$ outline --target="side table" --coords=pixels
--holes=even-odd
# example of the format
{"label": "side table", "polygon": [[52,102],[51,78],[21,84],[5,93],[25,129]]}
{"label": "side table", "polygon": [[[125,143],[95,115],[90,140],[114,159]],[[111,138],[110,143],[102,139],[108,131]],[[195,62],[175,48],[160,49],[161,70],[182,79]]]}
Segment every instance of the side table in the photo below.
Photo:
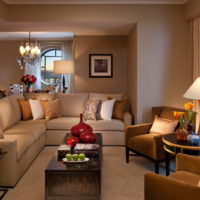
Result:
{"label": "side table", "polygon": [[200,156],[200,142],[198,145],[194,145],[189,143],[186,141],[181,141],[176,139],[176,135],[173,133],[171,134],[163,135],[162,140],[164,144],[165,155],[166,171],[166,176],[169,176],[170,170],[170,157],[171,155],[176,156],[177,153],[181,153],[185,154],[194,155]]}
{"label": "side table", "polygon": [[[0,195],[0,200],[2,200],[4,196],[5,196],[8,191],[8,189],[6,188],[0,188],[0,193],[3,193],[1,194]],[[3,151],[1,152],[0,153],[0,159],[1,159],[8,153],[4,151]]]}

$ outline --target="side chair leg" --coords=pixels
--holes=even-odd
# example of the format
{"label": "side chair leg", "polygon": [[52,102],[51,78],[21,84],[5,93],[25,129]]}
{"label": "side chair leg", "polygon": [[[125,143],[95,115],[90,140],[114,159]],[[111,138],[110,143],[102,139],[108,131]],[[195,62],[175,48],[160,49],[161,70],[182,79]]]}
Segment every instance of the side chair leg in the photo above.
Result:
{"label": "side chair leg", "polygon": [[159,162],[157,161],[155,161],[155,173],[158,174],[159,174]]}
{"label": "side chair leg", "polygon": [[129,163],[129,149],[126,145],[125,149],[126,147],[126,163]]}

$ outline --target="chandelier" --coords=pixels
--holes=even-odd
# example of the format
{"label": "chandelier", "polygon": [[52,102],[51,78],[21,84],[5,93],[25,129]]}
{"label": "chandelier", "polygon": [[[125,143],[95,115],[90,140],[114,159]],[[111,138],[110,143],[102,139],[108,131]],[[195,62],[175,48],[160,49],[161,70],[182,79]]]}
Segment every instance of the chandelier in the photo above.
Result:
{"label": "chandelier", "polygon": [[21,68],[22,70],[26,65],[27,64],[34,65],[38,63],[40,61],[41,57],[40,58],[41,50],[37,44],[37,40],[36,42],[31,41],[31,33],[29,30],[29,36],[28,40],[24,46],[22,42],[19,48],[19,52],[20,54],[18,58],[17,57],[17,61]]}

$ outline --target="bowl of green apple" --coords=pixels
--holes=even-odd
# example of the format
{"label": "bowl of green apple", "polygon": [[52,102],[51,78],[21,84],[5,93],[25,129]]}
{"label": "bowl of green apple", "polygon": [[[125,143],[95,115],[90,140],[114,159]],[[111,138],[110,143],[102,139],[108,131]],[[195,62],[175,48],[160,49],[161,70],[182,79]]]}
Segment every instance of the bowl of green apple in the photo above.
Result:
{"label": "bowl of green apple", "polygon": [[89,157],[88,159],[84,153],[76,154],[77,153],[73,154],[67,153],[69,154],[66,154],[65,158],[61,159],[64,161],[62,162],[71,163],[77,163],[88,162],[89,161]]}

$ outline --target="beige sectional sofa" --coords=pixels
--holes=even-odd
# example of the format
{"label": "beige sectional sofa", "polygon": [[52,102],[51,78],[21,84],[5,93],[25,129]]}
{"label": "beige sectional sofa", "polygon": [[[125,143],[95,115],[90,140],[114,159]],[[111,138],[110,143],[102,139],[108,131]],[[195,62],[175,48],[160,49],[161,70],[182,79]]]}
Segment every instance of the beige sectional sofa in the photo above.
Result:
{"label": "beige sectional sofa", "polygon": [[[62,113],[62,117],[54,119],[48,121],[44,120],[39,120],[35,121],[31,120],[26,121],[22,121],[20,108],[18,103],[18,99],[23,99],[23,96],[12,96],[0,99],[0,127],[4,134],[4,139],[0,139],[0,148],[3,148],[7,153],[5,157],[0,160],[0,186],[14,186],[21,177],[27,168],[28,168],[35,158],[45,145],[60,145],[64,140],[66,133],[70,131],[71,127],[79,122],[79,116],[83,111],[84,102],[89,98],[98,99],[103,99],[108,96],[119,100],[123,98],[123,94],[106,94],[85,93],[81,94],[25,94],[25,99],[34,98],[45,100],[51,100],[56,98],[60,99]],[[93,121],[88,119],[87,123],[90,124],[95,132],[99,132],[103,134],[103,145],[124,145],[124,127],[131,124],[132,118],[130,113],[125,113],[124,122],[114,119],[110,121],[102,120]]]}

